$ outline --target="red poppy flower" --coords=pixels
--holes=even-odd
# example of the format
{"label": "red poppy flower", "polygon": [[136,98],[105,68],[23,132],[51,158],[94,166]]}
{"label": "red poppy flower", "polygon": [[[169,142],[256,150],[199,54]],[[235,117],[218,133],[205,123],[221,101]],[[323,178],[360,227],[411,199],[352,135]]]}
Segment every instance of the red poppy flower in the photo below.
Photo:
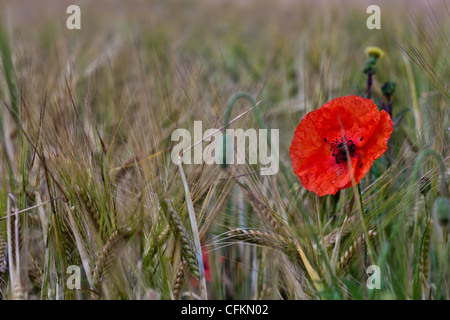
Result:
{"label": "red poppy flower", "polygon": [[300,179],[305,188],[321,196],[328,194],[336,194],[338,190],[347,188],[352,186],[352,174],[357,184],[369,170],[374,160],[378,159],[387,149],[387,142],[393,130],[393,123],[388,113],[384,111],[379,111],[373,101],[356,96],[345,96],[330,101],[318,109],[307,114],[297,127],[290,149],[290,153],[294,172]]}

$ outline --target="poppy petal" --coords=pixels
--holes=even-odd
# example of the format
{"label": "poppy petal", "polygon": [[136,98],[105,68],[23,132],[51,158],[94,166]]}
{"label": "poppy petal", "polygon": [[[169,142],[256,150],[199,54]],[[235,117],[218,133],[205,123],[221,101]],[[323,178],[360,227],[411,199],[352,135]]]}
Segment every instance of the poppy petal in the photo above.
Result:
{"label": "poppy petal", "polygon": [[[319,153],[310,157],[298,168],[296,172],[303,186],[307,189],[314,192],[320,196],[328,194],[336,194],[341,189],[346,188],[349,184],[351,187],[351,173],[348,164],[338,165],[333,163],[333,158],[323,153]],[[351,162],[352,172],[356,166],[357,158],[352,158]]]}
{"label": "poppy petal", "polygon": [[387,149],[388,147],[388,142],[389,138],[393,131],[393,123],[391,118],[386,111],[382,110],[380,113],[380,120],[375,130],[376,134],[372,134],[368,140],[362,148],[361,152],[364,158],[374,160],[380,158]]}
{"label": "poppy petal", "polygon": [[323,142],[316,131],[315,118],[319,114],[318,110],[311,112],[307,114],[298,126],[295,132],[293,141],[296,142],[291,144],[290,151],[291,155],[297,155],[296,159],[297,158],[306,158],[311,155],[315,153],[322,145],[323,147]]}

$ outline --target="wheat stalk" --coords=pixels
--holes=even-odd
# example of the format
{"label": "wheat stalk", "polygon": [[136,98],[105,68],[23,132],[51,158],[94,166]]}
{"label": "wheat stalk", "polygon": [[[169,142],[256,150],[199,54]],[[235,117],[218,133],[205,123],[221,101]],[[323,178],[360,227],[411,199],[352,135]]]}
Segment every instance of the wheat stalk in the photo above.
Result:
{"label": "wheat stalk", "polygon": [[[355,257],[357,252],[362,248],[363,248],[365,241],[365,235],[363,234],[357,239],[341,257],[338,263],[337,270],[338,274],[345,271],[352,263]],[[378,234],[373,230],[369,230],[368,233],[370,238],[373,239]]]}
{"label": "wheat stalk", "polygon": [[324,243],[324,247],[328,249],[335,246],[336,242],[339,239],[344,237],[350,234],[353,229],[358,222],[358,218],[357,214],[352,216],[345,219],[343,224],[324,236],[323,243]]}
{"label": "wheat stalk", "polygon": [[105,244],[101,250],[96,262],[93,272],[92,276],[94,283],[98,285],[104,272],[107,270],[108,265],[115,253],[117,246],[121,241],[126,239],[130,234],[131,230],[129,229],[122,228],[114,231],[107,240]]}
{"label": "wheat stalk", "polygon": [[[15,206],[16,200],[12,194],[8,194],[7,209],[7,213],[13,213],[15,215],[9,214],[7,217],[7,233],[8,243],[13,244],[8,246],[8,253],[10,281],[12,288],[12,299],[17,300],[23,299],[24,295],[23,289],[20,280],[20,259],[19,248],[20,244],[19,233],[19,228],[18,209],[16,205]],[[13,215],[14,217],[14,230],[11,222]],[[14,202],[14,208],[11,207],[11,201]],[[15,249],[13,255],[13,248]]]}
{"label": "wheat stalk", "polygon": [[269,208],[264,202],[254,191],[249,188],[244,187],[241,183],[237,183],[242,189],[249,201],[251,206],[256,213],[261,219],[267,227],[281,234],[283,230],[281,229],[279,221],[275,218],[272,212]]}
{"label": "wheat stalk", "polygon": [[228,232],[228,234],[238,240],[269,247],[276,248],[280,248],[284,247],[285,239],[281,236],[271,232],[254,230],[248,230],[237,228],[238,229],[233,229]]}
{"label": "wheat stalk", "polygon": [[181,289],[185,278],[185,271],[187,264],[186,260],[183,259],[180,263],[178,268],[173,286],[172,292],[173,292],[174,299],[177,300],[180,298]]}
{"label": "wheat stalk", "polygon": [[188,234],[177,213],[163,200],[160,202],[162,209],[163,213],[165,213],[172,231],[180,246],[181,252],[184,258],[187,262],[189,268],[194,277],[198,280],[200,276],[198,264],[196,257],[195,248],[188,236]]}
{"label": "wheat stalk", "polygon": [[196,256],[199,274],[198,277],[199,285],[202,299],[205,300],[207,299],[207,292],[203,259],[202,251],[197,220],[191,195],[186,179],[184,172],[183,165],[181,161],[182,157],[178,157],[178,165],[179,171],[182,181],[185,193],[185,198],[187,209],[188,209],[190,225],[196,251]]}
{"label": "wheat stalk", "polygon": [[82,201],[85,207],[89,213],[94,222],[98,231],[101,225],[101,224],[99,212],[96,207],[94,203],[91,200],[88,195],[84,190],[80,188],[78,191],[78,194]]}
{"label": "wheat stalk", "polygon": [[7,243],[2,234],[0,232],[0,274],[2,274],[6,273],[7,267],[7,252],[8,248],[7,247]]}
{"label": "wheat stalk", "polygon": [[42,270],[37,262],[29,252],[28,254],[28,259],[30,267],[29,270],[29,274],[30,278],[35,286],[38,290],[41,290],[44,277],[43,271]]}
{"label": "wheat stalk", "polygon": [[428,260],[429,260],[430,239],[431,237],[433,221],[432,219],[427,219],[426,228],[422,239],[421,258],[420,267],[422,271],[424,278],[426,279],[428,278],[429,264]]}

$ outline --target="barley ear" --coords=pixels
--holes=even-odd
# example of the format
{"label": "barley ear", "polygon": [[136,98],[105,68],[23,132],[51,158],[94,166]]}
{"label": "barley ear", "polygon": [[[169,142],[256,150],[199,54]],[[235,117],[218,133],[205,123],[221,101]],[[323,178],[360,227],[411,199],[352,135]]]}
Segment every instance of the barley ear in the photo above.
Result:
{"label": "barley ear", "polygon": [[[361,249],[363,248],[365,242],[365,238],[364,234],[357,239],[341,257],[339,260],[337,267],[337,273],[340,274],[342,273],[349,268],[354,261],[356,257],[357,252]],[[375,238],[377,234],[374,230],[369,230],[368,234],[371,239]]]}
{"label": "barley ear", "polygon": [[99,254],[94,268],[93,275],[93,280],[94,284],[98,287],[102,277],[112,259],[116,253],[118,246],[122,240],[126,240],[130,236],[131,230],[127,228],[122,228],[114,231],[107,240],[105,244]]}
{"label": "barley ear", "polygon": [[432,230],[433,220],[431,219],[427,219],[426,224],[425,230],[423,235],[421,249],[421,258],[420,267],[422,271],[424,278],[426,279],[428,278],[429,264],[429,259],[430,241]]}
{"label": "barley ear", "polygon": [[183,259],[180,263],[180,264],[177,270],[176,277],[174,282],[172,292],[173,290],[173,295],[175,300],[179,300],[183,283],[185,279],[185,272],[187,264],[186,260]]}
{"label": "barley ear", "polygon": [[182,255],[186,261],[189,268],[193,276],[198,280],[200,275],[197,261],[196,256],[195,248],[191,241],[185,228],[180,219],[178,214],[169,206],[165,200],[161,200],[160,203],[162,210],[169,222],[170,227],[180,247]]}
{"label": "barley ear", "polygon": [[279,249],[285,246],[286,241],[283,237],[271,232],[254,230],[249,230],[238,228],[236,229],[231,229],[228,233],[228,235],[233,237],[234,239],[251,243],[259,245],[273,248],[277,248]]}

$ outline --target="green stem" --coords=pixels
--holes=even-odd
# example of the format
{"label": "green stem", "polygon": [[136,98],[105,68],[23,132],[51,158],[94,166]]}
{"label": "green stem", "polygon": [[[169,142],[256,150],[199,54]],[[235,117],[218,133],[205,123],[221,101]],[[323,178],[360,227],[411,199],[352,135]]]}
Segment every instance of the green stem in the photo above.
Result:
{"label": "green stem", "polygon": [[369,72],[368,74],[367,81],[367,87],[366,98],[369,99],[371,98],[372,87],[373,83],[373,73]]}
{"label": "green stem", "polygon": [[238,92],[230,98],[227,104],[227,107],[224,119],[225,123],[224,124],[224,130],[226,130],[229,124],[230,117],[231,115],[232,107],[235,101],[239,99],[243,98],[249,101],[253,108],[254,113],[260,127],[264,129],[266,128],[259,110],[255,101],[251,95],[245,92]]}
{"label": "green stem", "polygon": [[361,220],[363,228],[365,239],[366,244],[369,250],[368,251],[370,259],[372,263],[375,263],[375,259],[374,250],[370,240],[369,231],[365,220],[364,207],[362,197],[362,192],[360,186],[358,183],[357,187],[358,193],[358,197],[360,209]]}

